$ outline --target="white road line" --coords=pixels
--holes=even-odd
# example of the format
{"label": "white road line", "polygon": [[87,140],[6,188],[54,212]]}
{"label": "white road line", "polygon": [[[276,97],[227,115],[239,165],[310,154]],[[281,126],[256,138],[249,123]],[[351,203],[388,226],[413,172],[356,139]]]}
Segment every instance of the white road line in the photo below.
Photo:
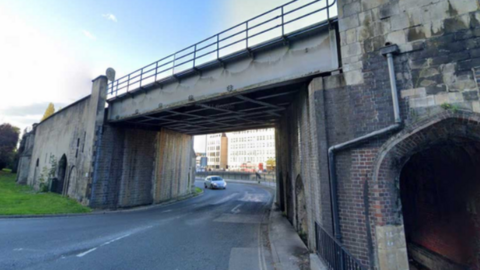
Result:
{"label": "white road line", "polygon": [[100,245],[100,246],[104,246],[119,240],[126,237],[130,236],[132,234],[127,234],[122,236],[121,236],[112,240],[106,242]]}
{"label": "white road line", "polygon": [[[98,248],[112,243],[119,240],[129,236],[132,234],[126,234],[124,235],[123,235],[114,239],[108,241],[98,246],[81,253],[76,255],[78,257],[82,257],[94,251]],[[150,225],[149,227],[151,227]]]}
{"label": "white road line", "polygon": [[96,246],[95,248],[93,248],[82,253],[75,255],[78,257],[82,257],[86,255],[91,252],[95,251],[97,248]]}
{"label": "white road line", "polygon": [[238,205],[231,210],[232,213],[237,214],[240,212],[241,212],[241,210],[237,209],[243,205],[241,204]]}
{"label": "white road line", "polygon": [[165,213],[173,211],[170,209],[168,210],[162,211],[162,213]]}

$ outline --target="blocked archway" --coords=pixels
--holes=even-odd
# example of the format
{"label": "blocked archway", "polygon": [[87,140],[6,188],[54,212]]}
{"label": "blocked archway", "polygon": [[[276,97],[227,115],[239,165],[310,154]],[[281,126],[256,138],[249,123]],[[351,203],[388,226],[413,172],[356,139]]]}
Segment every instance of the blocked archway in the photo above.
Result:
{"label": "blocked archway", "polygon": [[[431,118],[426,119],[407,128],[386,143],[379,151],[371,185],[373,187],[370,195],[372,218],[375,222],[374,234],[377,238],[377,251],[380,265],[384,264],[387,257],[393,255],[408,258],[411,266],[417,265],[425,269],[480,269],[478,256],[480,249],[480,213],[475,209],[480,209],[480,116],[474,113],[460,113],[446,112]],[[395,250],[383,245],[379,237],[391,238],[392,243],[396,243]]]}
{"label": "blocked archway", "polygon": [[67,170],[67,160],[66,155],[63,155],[60,160],[59,159],[58,166],[57,181],[55,187],[52,187],[52,191],[56,193],[63,194],[63,190],[64,186],[65,178]]}

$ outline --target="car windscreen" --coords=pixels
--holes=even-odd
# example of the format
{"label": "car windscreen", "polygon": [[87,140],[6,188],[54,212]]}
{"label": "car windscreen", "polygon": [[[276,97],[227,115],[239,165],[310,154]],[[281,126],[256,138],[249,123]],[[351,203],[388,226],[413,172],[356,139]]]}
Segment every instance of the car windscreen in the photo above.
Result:
{"label": "car windscreen", "polygon": [[220,177],[212,177],[212,179],[210,180],[215,181],[220,181],[224,180]]}

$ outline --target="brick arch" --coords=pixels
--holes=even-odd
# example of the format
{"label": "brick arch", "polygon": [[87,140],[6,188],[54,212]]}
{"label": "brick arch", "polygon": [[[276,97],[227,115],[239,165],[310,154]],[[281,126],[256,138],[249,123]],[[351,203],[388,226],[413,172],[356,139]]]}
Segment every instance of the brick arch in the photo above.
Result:
{"label": "brick arch", "polygon": [[[402,224],[401,215],[401,207],[399,203],[399,190],[397,189],[400,173],[403,167],[410,158],[413,155],[440,143],[450,140],[457,140],[466,139],[480,142],[480,114],[469,112],[460,112],[444,111],[444,112],[422,120],[412,125],[406,127],[399,133],[388,140],[378,151],[374,164],[370,187],[371,208],[376,225],[380,225],[393,224],[398,225]],[[377,196],[380,194],[385,194],[382,196]]]}

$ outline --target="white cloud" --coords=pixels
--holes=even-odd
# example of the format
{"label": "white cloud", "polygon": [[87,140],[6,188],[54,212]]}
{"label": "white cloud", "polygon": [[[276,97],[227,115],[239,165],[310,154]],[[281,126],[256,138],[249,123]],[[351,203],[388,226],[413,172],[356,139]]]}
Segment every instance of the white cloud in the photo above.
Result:
{"label": "white cloud", "polygon": [[117,18],[115,17],[116,16],[110,13],[106,13],[108,14],[102,14],[103,17],[114,22],[117,22]]}
{"label": "white cloud", "polygon": [[88,38],[92,40],[96,40],[96,37],[88,31],[86,30],[82,30],[83,34]]}

